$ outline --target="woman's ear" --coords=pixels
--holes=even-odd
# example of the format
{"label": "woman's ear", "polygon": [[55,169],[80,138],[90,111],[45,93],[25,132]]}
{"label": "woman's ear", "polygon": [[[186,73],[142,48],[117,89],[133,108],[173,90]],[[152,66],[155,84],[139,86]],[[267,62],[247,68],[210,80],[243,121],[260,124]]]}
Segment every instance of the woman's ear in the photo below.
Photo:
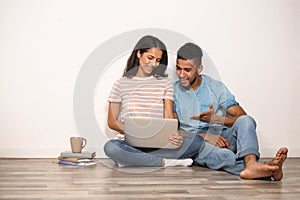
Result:
{"label": "woman's ear", "polygon": [[138,50],[137,55],[137,56],[140,60],[141,55],[140,50]]}
{"label": "woman's ear", "polygon": [[203,71],[203,65],[202,64],[198,66],[200,67],[197,68],[198,75],[199,74]]}

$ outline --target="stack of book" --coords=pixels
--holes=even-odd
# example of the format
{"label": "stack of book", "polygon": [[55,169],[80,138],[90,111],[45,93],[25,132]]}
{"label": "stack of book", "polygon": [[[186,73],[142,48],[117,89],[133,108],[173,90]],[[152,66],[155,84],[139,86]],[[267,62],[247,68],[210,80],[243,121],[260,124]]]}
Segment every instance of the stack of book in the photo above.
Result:
{"label": "stack of book", "polygon": [[96,153],[94,152],[89,152],[87,151],[79,153],[74,153],[71,151],[63,151],[65,152],[61,152],[60,156],[58,158],[58,164],[70,165],[75,166],[87,166],[96,165],[97,163],[95,160]]}

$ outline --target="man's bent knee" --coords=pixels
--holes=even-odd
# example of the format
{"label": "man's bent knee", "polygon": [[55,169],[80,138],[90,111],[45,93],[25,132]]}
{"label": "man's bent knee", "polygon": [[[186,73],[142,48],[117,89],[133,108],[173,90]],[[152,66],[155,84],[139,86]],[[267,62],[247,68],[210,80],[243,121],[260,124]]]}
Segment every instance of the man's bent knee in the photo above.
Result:
{"label": "man's bent knee", "polygon": [[254,118],[248,115],[243,115],[239,117],[236,121],[234,125],[234,126],[238,126],[240,125],[249,127],[253,127],[255,130],[256,126],[256,122]]}

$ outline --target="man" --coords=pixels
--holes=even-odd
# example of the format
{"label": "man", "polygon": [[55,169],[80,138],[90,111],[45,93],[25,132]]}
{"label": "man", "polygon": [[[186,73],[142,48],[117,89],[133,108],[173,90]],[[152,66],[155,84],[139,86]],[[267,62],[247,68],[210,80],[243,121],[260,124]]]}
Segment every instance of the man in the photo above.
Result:
{"label": "man", "polygon": [[279,149],[276,155],[271,161],[265,162],[260,160],[258,141],[256,131],[256,123],[254,119],[246,114],[244,110],[238,103],[234,97],[223,83],[215,80],[201,73],[203,69],[202,62],[202,49],[193,43],[187,43],[178,50],[177,55],[176,70],[179,80],[174,85],[174,111],[177,115],[180,125],[179,129],[183,132],[196,133],[203,137],[206,141],[203,149],[194,160],[194,164],[201,166],[206,166],[212,169],[222,169],[228,172],[238,175],[242,178],[247,179],[270,177],[277,181],[281,180],[283,176],[282,166],[287,156],[288,149],[284,147]]}

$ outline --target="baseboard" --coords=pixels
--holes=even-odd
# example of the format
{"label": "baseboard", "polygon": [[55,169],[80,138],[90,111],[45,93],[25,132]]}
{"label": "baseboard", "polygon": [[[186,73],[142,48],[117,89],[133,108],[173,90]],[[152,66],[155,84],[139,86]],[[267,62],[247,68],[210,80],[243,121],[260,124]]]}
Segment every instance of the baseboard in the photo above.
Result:
{"label": "baseboard", "polygon": [[[57,158],[62,151],[68,150],[69,149],[61,148],[0,148],[0,157],[5,158]],[[260,148],[261,157],[268,158],[273,158],[276,153],[278,149],[274,148]],[[296,147],[298,148],[289,148],[289,150],[288,157],[300,157],[300,148]],[[106,158],[108,157],[104,154],[103,149],[97,149],[96,152],[96,157],[99,158]]]}
{"label": "baseboard", "polygon": [[[70,149],[60,148],[4,148],[0,148],[0,157],[3,158],[57,158],[60,154],[60,152],[65,151]],[[96,157],[99,158],[107,158],[102,149],[98,149],[100,150],[96,150]]]}

